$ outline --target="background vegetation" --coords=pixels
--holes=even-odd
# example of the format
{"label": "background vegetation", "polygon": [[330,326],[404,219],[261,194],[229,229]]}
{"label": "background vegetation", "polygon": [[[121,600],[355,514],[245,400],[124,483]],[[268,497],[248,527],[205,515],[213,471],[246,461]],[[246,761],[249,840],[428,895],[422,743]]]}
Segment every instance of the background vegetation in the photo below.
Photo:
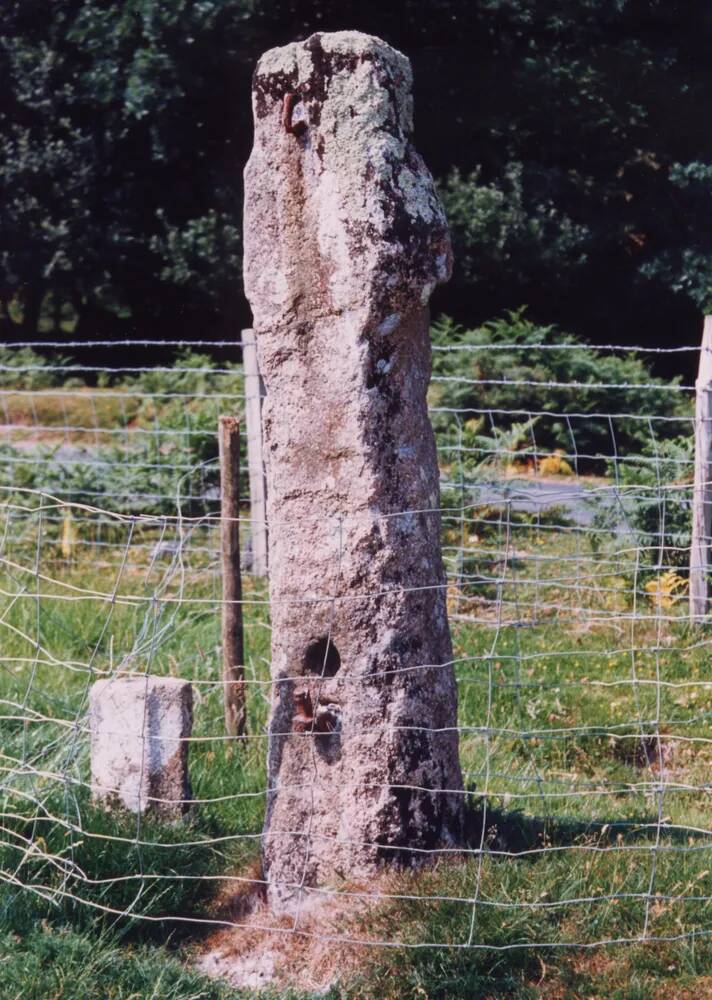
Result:
{"label": "background vegetation", "polygon": [[712,95],[712,72],[707,55],[712,39],[712,10],[706,0],[549,0],[298,0],[7,0],[0,29],[0,188],[4,212],[0,236],[0,294],[7,336],[33,338],[38,330],[76,323],[75,338],[137,335],[177,339],[196,336],[229,337],[250,317],[240,289],[241,173],[251,145],[250,76],[256,59],[264,49],[322,30],[356,28],[380,35],[410,55],[416,72],[417,145],[440,181],[458,256],[455,280],[435,303],[470,326],[527,301],[533,318],[605,342],[697,342],[700,310],[709,305],[712,271],[710,232],[712,139],[707,121]]}

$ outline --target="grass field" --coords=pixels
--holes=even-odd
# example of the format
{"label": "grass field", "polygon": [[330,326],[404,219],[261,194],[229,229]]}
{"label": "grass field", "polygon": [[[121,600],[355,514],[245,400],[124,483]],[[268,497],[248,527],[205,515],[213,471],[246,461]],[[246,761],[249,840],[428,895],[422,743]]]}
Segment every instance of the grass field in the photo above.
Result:
{"label": "grass field", "polygon": [[[460,752],[468,794],[468,848],[418,873],[391,873],[380,887],[388,898],[348,914],[342,935],[360,946],[334,944],[331,962],[346,973],[333,998],[616,997],[712,997],[712,783],[710,629],[686,623],[684,556],[689,542],[689,403],[631,358],[602,360],[584,348],[530,355],[543,333],[517,317],[476,331],[435,330],[437,381],[430,392],[442,461],[443,542],[459,695]],[[249,739],[238,746],[224,739],[220,677],[220,577],[215,495],[217,415],[240,407],[243,388],[239,368],[184,353],[171,368],[140,368],[140,355],[121,360],[136,368],[99,372],[48,365],[33,352],[4,352],[0,375],[3,440],[0,462],[0,998],[226,1000],[246,995],[196,974],[194,961],[214,923],[230,914],[229,893],[257,877],[265,787],[270,634],[266,586],[244,576]],[[86,697],[92,680],[119,672],[181,676],[194,682],[196,714],[189,761],[195,807],[179,826],[102,814],[90,803]],[[306,964],[310,942],[295,937],[294,965]],[[515,352],[488,351],[490,343],[522,342]],[[573,378],[591,381],[591,398],[568,384]],[[643,388],[598,389],[595,382],[643,384]],[[447,351],[460,338],[481,353]],[[346,884],[338,889],[357,894],[373,887]]]}
{"label": "grass field", "polygon": [[[584,531],[551,529],[562,517],[538,518],[479,508],[447,516],[444,542],[452,578],[449,596],[460,698],[461,756],[469,792],[470,856],[447,857],[425,873],[394,876],[388,886],[393,897],[356,918],[347,934],[395,947],[363,947],[360,973],[331,995],[344,997],[601,996],[630,997],[711,995],[710,788],[712,691],[706,630],[691,631],[676,595],[655,596],[635,568],[641,557],[619,541],[593,547]],[[250,739],[239,748],[222,738],[216,533],[214,523],[119,520],[25,495],[24,509],[15,501],[3,511],[0,585],[2,736],[2,863],[0,997],[228,998],[239,994],[190,972],[190,955],[200,945],[205,929],[170,917],[214,918],[221,876],[250,877],[255,870],[264,802],[269,626],[264,587],[247,579],[245,597]],[[182,826],[108,818],[91,806],[88,793],[87,689],[92,680],[116,670],[190,677],[198,690],[190,774],[197,806]],[[462,559],[463,516],[467,559]]]}

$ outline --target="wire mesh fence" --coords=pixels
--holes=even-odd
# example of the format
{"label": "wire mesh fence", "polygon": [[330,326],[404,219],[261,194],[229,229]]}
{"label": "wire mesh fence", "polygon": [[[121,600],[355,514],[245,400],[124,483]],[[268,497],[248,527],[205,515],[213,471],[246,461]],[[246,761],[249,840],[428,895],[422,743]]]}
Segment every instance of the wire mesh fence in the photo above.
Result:
{"label": "wire mesh fence", "polygon": [[[458,728],[468,816],[465,844],[432,852],[436,865],[392,874],[378,887],[352,883],[304,891],[306,915],[310,896],[373,902],[370,921],[346,922],[333,939],[379,945],[511,949],[696,938],[710,933],[712,687],[707,626],[690,626],[687,599],[694,461],[694,386],[652,372],[677,361],[680,352],[589,346],[516,326],[463,331],[446,322],[435,327],[430,403],[440,462],[442,539],[459,700]],[[197,926],[239,926],[250,921],[230,900],[246,886],[259,886],[258,857],[266,793],[267,717],[270,695],[270,608],[267,581],[248,572],[252,521],[246,489],[239,522],[247,561],[243,581],[248,736],[240,743],[224,735],[220,646],[221,603],[218,415],[243,411],[245,394],[238,344],[221,345],[233,358],[218,365],[200,342],[166,365],[150,365],[153,343],[98,344],[106,366],[49,360],[47,344],[5,348],[0,366],[2,429],[0,484],[0,868],[8,906],[31,899],[46,907]],[[104,810],[91,796],[88,697],[95,680],[120,676],[175,676],[191,681],[196,696],[190,748],[191,809],[180,824]],[[299,912],[293,921],[261,921],[280,934],[309,934],[309,922]]]}

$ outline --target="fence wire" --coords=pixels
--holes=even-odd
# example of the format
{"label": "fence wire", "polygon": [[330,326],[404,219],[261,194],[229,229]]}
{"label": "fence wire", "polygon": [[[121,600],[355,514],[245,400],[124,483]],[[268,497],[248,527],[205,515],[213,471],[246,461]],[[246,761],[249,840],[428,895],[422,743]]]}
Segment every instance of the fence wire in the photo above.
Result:
{"label": "fence wire", "polygon": [[[441,471],[442,540],[459,701],[458,731],[468,819],[466,844],[430,852],[438,864],[378,884],[304,890],[309,896],[370,901],[380,916],[333,939],[381,946],[498,949],[589,947],[612,943],[683,940],[709,935],[712,889],[710,632],[689,624],[687,597],[694,453],[694,387],[653,373],[647,348],[585,348],[577,344],[451,341],[436,338],[430,400]],[[171,364],[150,365],[153,342],[98,343],[106,365],[57,362],[47,345],[25,344],[4,349],[0,373],[0,875],[9,901],[31,897],[52,908],[83,908],[118,919],[222,927],[246,922],[223,905],[227,896],[262,882],[256,871],[266,793],[267,720],[270,698],[270,606],[267,582],[250,573],[251,517],[247,476],[243,476],[241,526],[248,734],[240,744],[224,735],[220,643],[221,604],[218,415],[244,409],[244,383],[237,344],[220,345],[233,359],[215,364],[200,341]],[[122,676],[175,676],[192,681],[196,715],[190,741],[191,811],[181,824],[104,812],[91,798],[88,695],[95,680]],[[309,929],[264,916],[261,926],[285,934],[310,934]]]}

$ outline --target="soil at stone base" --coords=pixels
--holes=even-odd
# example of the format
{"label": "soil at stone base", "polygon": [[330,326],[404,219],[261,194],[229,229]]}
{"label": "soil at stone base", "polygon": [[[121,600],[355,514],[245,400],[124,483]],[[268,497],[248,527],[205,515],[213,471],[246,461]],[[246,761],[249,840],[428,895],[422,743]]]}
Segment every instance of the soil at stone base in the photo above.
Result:
{"label": "soil at stone base", "polygon": [[[379,891],[372,882],[368,885],[345,885],[332,893],[312,894],[306,897],[297,917],[275,916],[267,906],[259,874],[255,872],[240,877],[248,879],[236,890],[230,883],[217,898],[210,914],[211,919],[226,925],[210,932],[196,951],[194,966],[204,974],[225,980],[237,988],[258,990],[270,987],[325,993],[338,982],[364,972],[374,949],[368,946],[369,937],[363,917],[379,906]],[[387,897],[388,889],[384,884],[380,889]]]}

